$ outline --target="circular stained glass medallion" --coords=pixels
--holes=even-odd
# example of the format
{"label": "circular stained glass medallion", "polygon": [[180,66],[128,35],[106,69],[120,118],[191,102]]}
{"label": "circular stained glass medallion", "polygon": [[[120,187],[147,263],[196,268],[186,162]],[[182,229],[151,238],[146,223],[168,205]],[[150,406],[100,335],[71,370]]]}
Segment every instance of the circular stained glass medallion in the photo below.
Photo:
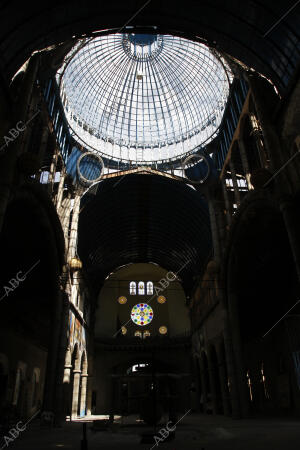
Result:
{"label": "circular stained glass medallion", "polygon": [[118,298],[118,302],[121,304],[125,304],[127,302],[127,298],[124,296],[122,296]]}
{"label": "circular stained glass medallion", "polygon": [[165,334],[166,334],[168,330],[166,326],[161,326],[159,329],[159,333],[164,335]]}
{"label": "circular stained glass medallion", "polygon": [[132,308],[131,315],[131,320],[137,325],[142,326],[147,325],[152,321],[153,317],[153,311],[151,307],[146,303],[139,303]]}

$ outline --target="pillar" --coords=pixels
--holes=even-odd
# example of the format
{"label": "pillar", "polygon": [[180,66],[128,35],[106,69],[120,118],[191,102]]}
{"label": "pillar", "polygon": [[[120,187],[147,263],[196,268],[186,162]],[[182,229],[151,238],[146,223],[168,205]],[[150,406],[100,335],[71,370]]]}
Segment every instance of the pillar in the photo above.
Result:
{"label": "pillar", "polygon": [[[61,322],[61,328],[57,359],[57,375],[56,384],[55,407],[55,424],[61,427],[66,411],[64,403],[64,392],[65,374],[67,377],[66,366],[70,371],[71,363],[70,350],[68,347],[68,341],[67,334],[69,323],[69,300],[67,294],[62,289],[63,307]],[[68,382],[70,382],[70,377]]]}
{"label": "pillar", "polygon": [[226,362],[225,357],[226,356],[221,353],[217,353],[218,361],[219,376],[221,388],[222,401],[223,405],[224,415],[229,416],[231,415],[230,407],[229,402],[230,402],[228,386],[227,372],[225,369],[226,365],[225,367]]}
{"label": "pillar", "polygon": [[233,349],[232,339],[228,322],[228,319],[225,319],[224,330],[224,336],[225,356],[226,364],[227,368],[230,391],[229,391],[232,409],[232,417],[237,419],[241,417],[241,411],[239,397],[238,383],[237,379],[236,370],[236,366]]}
{"label": "pillar", "polygon": [[81,377],[81,389],[80,408],[80,416],[83,411],[84,411],[84,415],[86,415],[87,405],[86,406],[87,392],[87,383],[88,375],[87,373],[83,373]]}
{"label": "pillar", "polygon": [[52,154],[52,159],[50,167],[48,179],[48,183],[47,188],[50,195],[52,194],[53,190],[54,181],[56,172],[57,160],[58,158],[57,149],[54,149],[53,156]]}
{"label": "pillar", "polygon": [[87,410],[86,414],[91,416],[92,412],[92,394],[93,390],[94,374],[94,335],[93,331],[91,332],[94,328],[94,324],[92,322],[89,330],[88,349],[88,364],[89,376],[87,380]]}
{"label": "pillar", "polygon": [[243,139],[239,139],[238,142],[243,169],[244,171],[247,184],[248,190],[252,190],[254,188],[253,187],[250,181],[251,174],[250,172],[250,168],[248,160],[246,147],[244,142]]}
{"label": "pillar", "polygon": [[57,195],[56,200],[56,209],[58,213],[60,211],[63,195],[65,178],[65,173],[63,169],[62,170],[60,174],[60,178]]}
{"label": "pillar", "polygon": [[210,219],[211,229],[213,242],[214,254],[215,259],[220,260],[220,245],[218,229],[216,220],[216,216],[214,203],[211,194],[209,194],[208,197],[208,202]]}
{"label": "pillar", "polygon": [[57,295],[55,296],[53,304],[54,311],[52,312],[53,316],[52,326],[47,362],[46,377],[45,381],[44,396],[43,409],[46,411],[54,411],[55,407],[54,402],[56,385],[57,375],[57,362],[59,343],[60,337],[61,325],[63,306],[63,300],[61,291],[58,289]]}
{"label": "pillar", "polygon": [[[250,87],[253,100],[262,131],[265,147],[270,159],[270,168],[274,172],[282,167],[286,160],[282,151],[280,140],[275,128],[271,120],[272,114],[271,107],[276,104],[274,101],[275,93],[273,93],[273,89],[267,81],[255,74],[247,74],[246,76]],[[287,173],[284,169],[280,175],[283,182],[286,188],[291,188],[291,182]]]}
{"label": "pillar", "polygon": [[265,152],[264,145],[261,136],[262,131],[260,126],[255,115],[253,114],[254,113],[250,114],[250,122],[252,130],[252,134],[255,140],[255,141],[259,156],[261,165],[263,167],[267,167],[268,165],[268,161],[267,156]]}
{"label": "pillar", "polygon": [[226,213],[226,219],[228,227],[230,226],[231,222],[231,206],[229,200],[226,184],[225,174],[224,176],[221,180],[225,205]]}
{"label": "pillar", "polygon": [[230,158],[230,162],[229,162],[231,174],[233,185],[234,191],[235,203],[236,203],[238,207],[240,203],[240,195],[237,178],[235,169],[233,161]]}
{"label": "pillar", "polygon": [[68,249],[69,241],[69,227],[71,211],[71,199],[67,197],[62,202],[62,207],[61,211],[58,211],[60,218],[62,226],[64,236],[65,240],[65,248]]}
{"label": "pillar", "polygon": [[[244,362],[242,350],[240,329],[237,308],[237,301],[238,301],[236,293],[232,290],[229,289],[228,295],[229,313],[229,322],[226,323],[228,327],[230,321],[230,332],[232,339],[232,345],[235,367],[236,376],[235,378],[237,385],[240,404],[240,412],[242,417],[244,418],[248,417],[249,413],[249,398],[247,390],[247,384],[246,371],[244,366]],[[229,331],[227,327],[226,333],[228,340],[228,335]]]}
{"label": "pillar", "polygon": [[70,406],[70,395],[73,389],[74,388],[70,386],[71,380],[71,371],[73,367],[71,363],[71,353],[70,348],[68,348],[66,354],[64,367],[63,378],[63,414],[67,416],[68,415],[72,416],[71,415]]}
{"label": "pillar", "polygon": [[212,361],[210,352],[209,351],[207,356],[208,360],[208,369],[210,382],[213,410],[213,414],[217,414],[218,412],[217,392],[216,384],[215,371]]}
{"label": "pillar", "polygon": [[74,199],[73,210],[71,228],[69,241],[68,254],[68,261],[76,255],[77,245],[77,240],[78,224],[80,207],[80,203],[81,197],[77,193]]}
{"label": "pillar", "polygon": [[73,372],[74,376],[73,380],[73,386],[72,405],[72,412],[71,417],[72,419],[77,418],[78,414],[79,394],[80,386],[81,370],[79,369],[75,369]]}

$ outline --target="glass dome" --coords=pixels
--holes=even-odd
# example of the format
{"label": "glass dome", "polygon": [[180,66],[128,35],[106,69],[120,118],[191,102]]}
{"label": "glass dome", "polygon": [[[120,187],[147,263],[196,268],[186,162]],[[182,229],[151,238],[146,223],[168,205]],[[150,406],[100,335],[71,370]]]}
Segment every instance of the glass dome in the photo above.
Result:
{"label": "glass dome", "polygon": [[65,60],[68,61],[62,69],[62,76],[57,75],[60,82],[61,95],[67,120],[77,139],[83,146],[108,158],[124,162],[149,163],[177,159],[210,141],[216,134],[220,124],[229,92],[230,81],[224,61],[203,44],[169,35],[131,34],[118,33],[92,38],[85,42],[81,41]]}

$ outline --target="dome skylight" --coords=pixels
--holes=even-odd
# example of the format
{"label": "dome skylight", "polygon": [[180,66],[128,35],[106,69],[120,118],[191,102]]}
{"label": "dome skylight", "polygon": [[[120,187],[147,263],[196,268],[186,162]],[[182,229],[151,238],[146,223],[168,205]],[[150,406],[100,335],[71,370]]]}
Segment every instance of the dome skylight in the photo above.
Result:
{"label": "dome skylight", "polygon": [[153,162],[179,158],[201,145],[209,142],[216,134],[221,121],[229,90],[229,79],[224,62],[205,45],[182,38],[168,35],[126,34],[117,33],[91,39],[79,47],[63,68],[60,89],[66,117],[79,142],[87,148],[113,160],[132,161],[138,163]]}

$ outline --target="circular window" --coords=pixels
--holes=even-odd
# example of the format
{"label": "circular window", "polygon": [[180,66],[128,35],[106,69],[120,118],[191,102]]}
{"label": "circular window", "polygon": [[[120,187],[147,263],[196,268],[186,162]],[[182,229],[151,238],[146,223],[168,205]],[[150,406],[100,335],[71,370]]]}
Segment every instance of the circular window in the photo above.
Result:
{"label": "circular window", "polygon": [[139,303],[132,308],[131,315],[131,319],[136,325],[143,326],[148,324],[152,321],[153,317],[153,311],[151,307],[146,303]]}
{"label": "circular window", "polygon": [[163,296],[159,296],[157,299],[158,303],[163,304],[166,302],[166,298]]}
{"label": "circular window", "polygon": [[159,333],[163,335],[167,333],[167,331],[168,331],[166,326],[161,326],[159,329]]}
{"label": "circular window", "polygon": [[93,183],[99,182],[101,180],[102,174],[104,168],[104,164],[102,159],[99,155],[92,152],[85,152],[78,158],[77,163],[77,172],[80,183],[85,186],[90,185]]}
{"label": "circular window", "polygon": [[121,304],[125,304],[127,302],[127,298],[124,296],[122,296],[118,298],[118,302]]}

